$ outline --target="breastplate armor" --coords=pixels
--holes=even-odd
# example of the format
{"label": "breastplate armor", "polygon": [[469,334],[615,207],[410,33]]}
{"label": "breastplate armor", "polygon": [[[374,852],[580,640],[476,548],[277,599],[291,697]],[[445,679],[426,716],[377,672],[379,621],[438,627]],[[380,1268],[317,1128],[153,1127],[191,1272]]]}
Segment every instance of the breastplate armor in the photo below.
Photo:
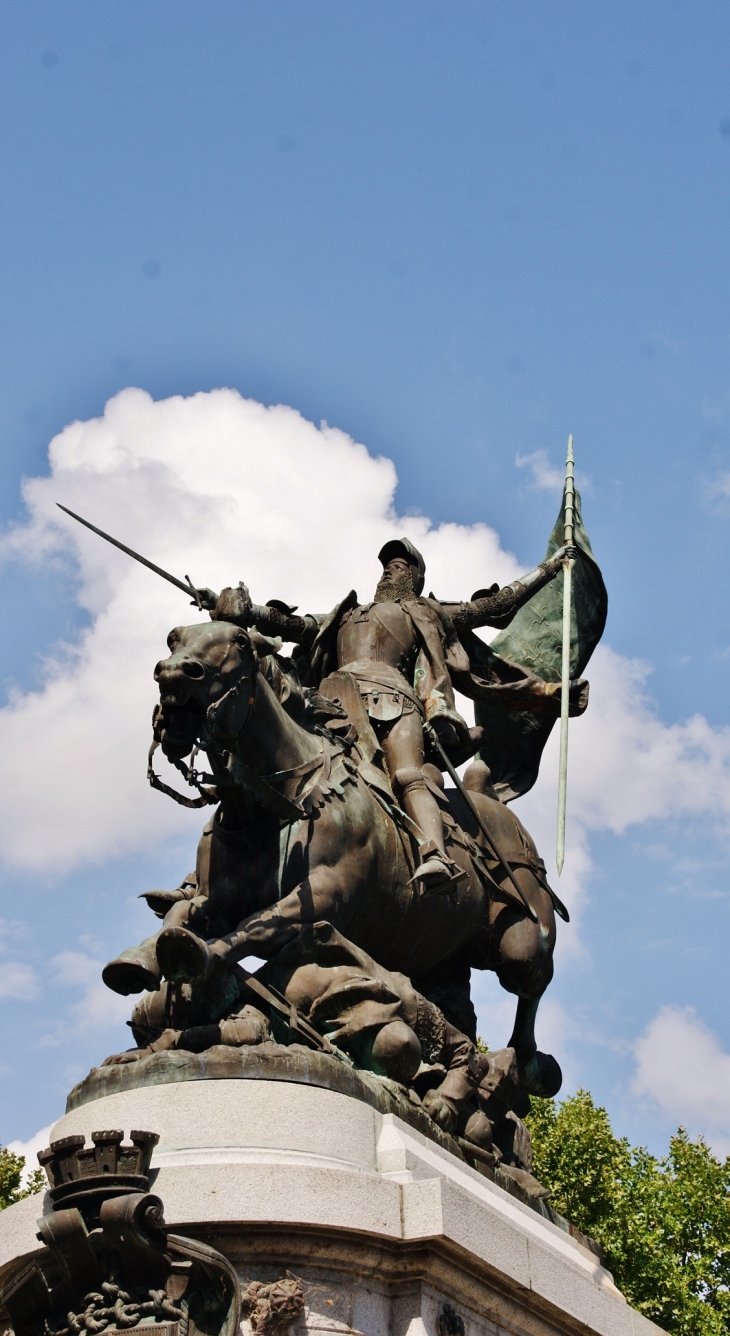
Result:
{"label": "breastplate armor", "polygon": [[409,678],[414,666],[417,649],[416,635],[410,619],[398,603],[378,603],[355,608],[344,616],[338,635],[338,664],[341,669],[355,661],[384,662]]}
{"label": "breastplate armor", "polygon": [[410,619],[398,603],[378,603],[356,608],[345,614],[338,635],[338,668],[352,673],[356,678],[371,717],[382,721],[393,720],[404,712],[421,708],[411,684],[418,646],[414,629]]}

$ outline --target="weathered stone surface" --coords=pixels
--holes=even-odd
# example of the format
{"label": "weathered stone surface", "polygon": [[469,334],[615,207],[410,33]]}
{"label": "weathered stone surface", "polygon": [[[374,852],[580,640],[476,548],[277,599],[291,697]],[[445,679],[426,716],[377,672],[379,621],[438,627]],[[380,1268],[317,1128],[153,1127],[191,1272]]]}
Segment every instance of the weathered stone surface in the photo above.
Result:
{"label": "weathered stone surface", "polygon": [[[287,1275],[301,1282],[305,1313],[289,1328],[293,1334],[359,1332],[372,1336],[439,1336],[439,1318],[447,1301],[464,1323],[464,1336],[551,1336],[555,1333],[648,1336],[652,1326],[631,1311],[594,1253],[560,1222],[505,1191],[498,1183],[395,1114],[378,1110],[375,1096],[368,1101],[316,1083],[281,1078],[262,1081],[221,1078],[135,1085],[75,1105],[54,1128],[50,1139],[89,1132],[96,1127],[146,1126],[160,1131],[151,1166],[151,1189],[163,1199],[168,1226],[217,1249],[236,1267],[244,1292],[254,1283],[270,1285]],[[0,1285],[10,1260],[36,1250],[35,1221],[43,1199],[34,1198],[0,1213]]]}
{"label": "weathered stone surface", "polygon": [[[512,1195],[575,1236],[600,1257],[600,1248],[551,1208],[549,1203],[527,1192],[520,1182],[502,1167],[493,1168],[479,1149],[464,1139],[450,1136],[441,1130],[407,1090],[396,1083],[352,1067],[336,1058],[295,1045],[286,1048],[275,1044],[265,1044],[252,1048],[233,1049],[221,1045],[199,1054],[176,1052],[161,1053],[128,1065],[96,1068],[70,1092],[67,1102],[68,1113],[102,1097],[126,1091],[172,1083],[235,1080],[271,1082],[289,1082],[326,1089],[363,1102],[380,1113],[395,1115],[456,1158],[465,1161]],[[342,1126],[337,1135],[345,1141],[349,1130]],[[210,1119],[219,1117],[217,1103]],[[353,1107],[348,1105],[348,1118]]]}

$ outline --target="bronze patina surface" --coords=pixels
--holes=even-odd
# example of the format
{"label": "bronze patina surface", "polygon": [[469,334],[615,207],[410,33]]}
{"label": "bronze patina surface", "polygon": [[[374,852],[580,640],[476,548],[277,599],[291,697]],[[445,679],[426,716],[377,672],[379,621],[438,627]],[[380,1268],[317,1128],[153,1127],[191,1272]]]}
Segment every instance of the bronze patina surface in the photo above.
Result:
{"label": "bronze patina surface", "polygon": [[[104,981],[120,994],[140,994],[130,1022],[136,1047],[111,1057],[71,1094],[71,1105],[128,1085],[225,1077],[322,1082],[402,1117],[492,1172],[531,1176],[529,1136],[522,1122],[531,1095],[553,1095],[562,1084],[558,1062],[537,1050],[534,1026],[539,1001],[552,976],[557,914],[568,915],[550,887],[534,841],[504,801],[534,783],[542,748],[561,707],[554,641],[559,576],[566,558],[576,561],[575,656],[569,711],[578,715],[586,709],[589,685],[579,677],[602,632],[606,610],[605,589],[578,514],[575,547],[550,546],[542,565],[505,588],[485,587],[463,602],[424,596],[425,563],[408,538],[388,542],[379,554],[384,571],[371,600],[361,604],[353,590],[328,614],[303,616],[281,601],[255,605],[244,585],[194,594],[211,621],[173,629],[154,675],[160,691],[147,776],[153,787],[191,807],[215,807],[200,839],[195,869],[173,890],[147,893],[159,930],[106,965]],[[508,1047],[488,1055],[478,1047],[469,976],[473,970],[492,969],[518,1002]],[[158,748],[193,789],[189,796],[161,780],[153,767]],[[469,729],[457,707],[457,691],[475,700],[478,725]],[[462,790],[444,787],[443,772],[467,761]],[[474,633],[481,627],[501,627],[501,639],[490,647]],[[250,955],[266,962],[252,975],[240,963]]]}

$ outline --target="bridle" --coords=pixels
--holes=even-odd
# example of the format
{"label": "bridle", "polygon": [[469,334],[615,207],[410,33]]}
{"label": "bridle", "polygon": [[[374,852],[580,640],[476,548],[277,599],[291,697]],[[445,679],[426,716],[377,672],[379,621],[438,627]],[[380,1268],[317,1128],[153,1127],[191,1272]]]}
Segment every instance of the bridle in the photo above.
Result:
{"label": "bridle", "polygon": [[[216,775],[198,771],[193,764],[197,755],[206,749],[206,743],[199,736],[192,750],[189,763],[175,758],[169,758],[190,787],[198,790],[196,799],[180,793],[162,780],[152,767],[154,754],[164,739],[164,730],[159,727],[163,714],[163,706],[158,704],[153,719],[154,738],[148,754],[147,777],[151,787],[174,799],[180,805],[193,809],[217,804],[221,798],[219,788],[234,785],[244,789],[255,801],[267,808],[286,825],[307,815],[300,803],[285,796],[271,781],[279,783],[303,776],[322,765],[322,756],[268,777],[261,776],[230,750],[224,774]],[[243,666],[237,679],[227,691],[206,709],[204,728],[199,731],[212,743],[222,717],[225,713],[225,736],[235,743],[240,741],[251,716],[256,694],[259,669],[257,656],[254,652],[251,671],[244,673]]]}
{"label": "bridle", "polygon": [[[191,752],[190,763],[176,758],[168,758],[190,786],[198,790],[199,797],[195,798],[179,793],[157,775],[153,766],[153,755],[160,746],[165,736],[164,728],[159,727],[163,714],[163,706],[159,703],[153,715],[153,741],[148,753],[147,778],[152,788],[172,798],[179,804],[191,809],[198,809],[208,805],[215,805],[221,800],[217,787],[227,782],[224,777],[197,771],[193,764],[200,751],[205,749],[205,743],[201,746],[201,737],[197,738]],[[250,674],[244,674],[243,665],[237,679],[220,698],[209,706],[205,713],[205,727],[199,731],[212,740],[220,716],[227,708],[231,712],[229,734],[234,740],[238,740],[246,727],[255,698],[258,667],[256,655],[252,653],[252,668]],[[243,697],[244,684],[250,691],[247,700]],[[237,718],[239,714],[243,715],[239,724]],[[232,775],[228,782],[235,782]],[[212,783],[214,788],[206,786]]]}

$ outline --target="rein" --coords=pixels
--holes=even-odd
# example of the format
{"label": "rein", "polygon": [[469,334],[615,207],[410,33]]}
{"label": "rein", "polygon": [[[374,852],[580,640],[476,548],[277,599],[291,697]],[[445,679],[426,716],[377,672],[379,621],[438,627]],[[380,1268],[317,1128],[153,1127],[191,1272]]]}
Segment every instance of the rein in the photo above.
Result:
{"label": "rein", "polygon": [[[226,764],[226,775],[216,776],[198,772],[192,764],[199,750],[197,743],[191,754],[191,765],[177,759],[169,758],[190,786],[197,789],[199,797],[192,798],[177,792],[157,775],[153,767],[153,757],[164,736],[164,729],[159,737],[155,736],[148,755],[147,777],[151,787],[174,799],[177,803],[191,809],[217,804],[221,800],[218,790],[221,786],[238,785],[288,825],[306,816],[306,812],[300,803],[285,796],[275,785],[296,777],[303,777],[323,764],[323,757],[317,757],[286,770],[267,776],[260,776],[236,756],[231,753]],[[258,665],[254,657],[254,670],[250,679],[239,678],[218,701],[209,706],[206,712],[206,731],[210,736],[224,710],[229,710],[228,724],[232,738],[237,741],[244,731],[251,715],[256,689],[255,681]],[[250,685],[250,694],[246,703],[246,711],[238,727],[236,726],[243,702],[241,694],[244,681]],[[160,705],[153,724],[156,733],[157,721],[162,709]],[[213,781],[214,787],[206,787],[202,780]]]}
{"label": "rein", "polygon": [[[197,809],[218,803],[220,799],[217,788],[225,780],[220,777],[198,773],[192,765],[177,759],[168,758],[190,786],[198,789],[199,797],[194,799],[179,793],[161,779],[153,769],[153,757],[164,737],[164,730],[157,737],[157,726],[162,710],[161,704],[155,712],[153,720],[154,738],[148,754],[147,777],[151,787],[174,799],[177,803],[191,809]],[[235,714],[244,681],[243,675],[224,694],[220,699],[209,706],[206,712],[206,722],[210,731],[214,727],[225,705],[233,705],[233,722],[235,728]],[[255,697],[255,677],[258,670],[258,664],[254,656],[251,680],[251,693],[247,702],[246,713],[234,737],[238,738],[245,728]],[[196,743],[191,754],[191,763],[195,759],[200,749]],[[204,787],[202,779],[215,782],[216,788]]]}
{"label": "rein", "polygon": [[[160,745],[161,739],[154,738],[148,754],[147,777],[151,787],[174,799],[179,804],[192,809],[198,809],[207,805],[216,804],[219,800],[216,790],[204,787],[200,781],[201,777],[192,767],[177,759],[173,759],[172,763],[184,777],[189,785],[198,789],[200,797],[194,799],[179,793],[161,779],[154,770],[152,760],[154,753]],[[193,756],[198,752],[196,747]]]}

